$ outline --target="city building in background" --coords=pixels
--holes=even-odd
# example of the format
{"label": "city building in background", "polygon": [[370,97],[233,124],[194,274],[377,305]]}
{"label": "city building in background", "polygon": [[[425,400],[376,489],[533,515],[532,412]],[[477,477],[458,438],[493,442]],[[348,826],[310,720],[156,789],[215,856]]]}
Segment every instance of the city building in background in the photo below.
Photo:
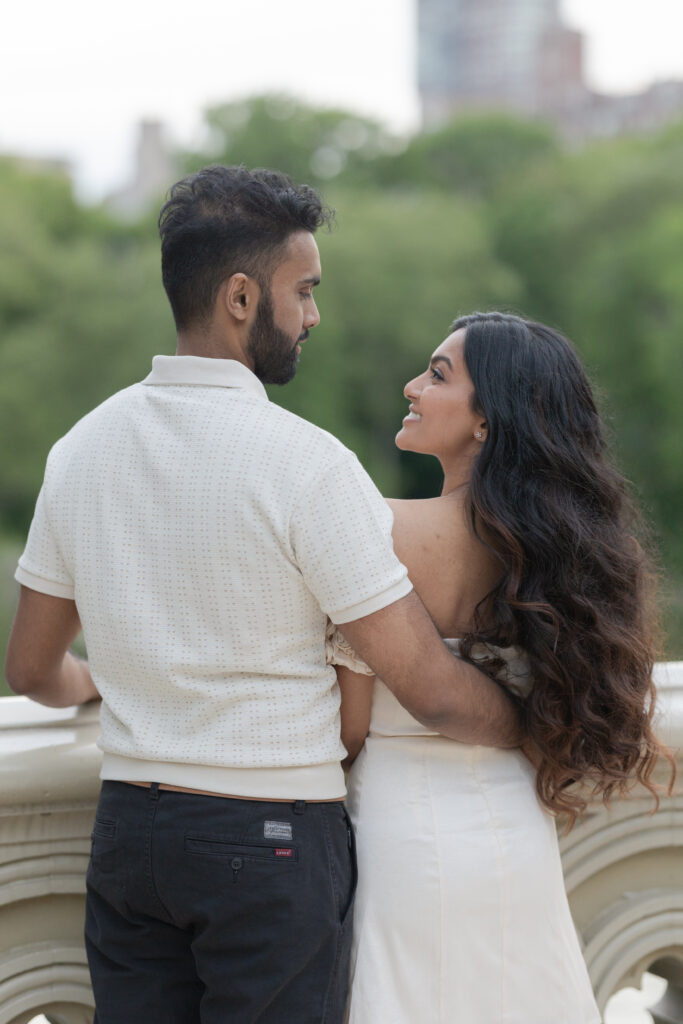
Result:
{"label": "city building in background", "polygon": [[106,203],[111,210],[126,218],[136,218],[153,204],[158,205],[159,200],[177,178],[177,162],[174,151],[166,135],[164,126],[160,121],[145,120],[138,123],[138,137],[131,180],[124,187],[107,198]]}
{"label": "city building in background", "polygon": [[559,0],[418,0],[418,83],[425,127],[435,126],[462,113],[505,110],[523,116],[544,118],[556,124],[568,139],[579,142],[594,137],[606,137],[655,129],[683,115],[683,81],[659,82],[639,94],[620,96],[597,93],[587,86],[584,68],[584,36],[563,23]]}

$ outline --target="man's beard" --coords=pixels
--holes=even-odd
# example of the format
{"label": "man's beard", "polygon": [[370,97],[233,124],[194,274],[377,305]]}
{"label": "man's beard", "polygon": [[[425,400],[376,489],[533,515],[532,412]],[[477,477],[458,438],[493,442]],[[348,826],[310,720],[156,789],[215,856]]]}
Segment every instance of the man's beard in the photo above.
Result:
{"label": "man's beard", "polygon": [[296,373],[299,358],[296,348],[299,341],[304,340],[309,335],[306,330],[295,342],[275,324],[273,306],[270,294],[264,292],[260,299],[255,319],[250,330],[248,340],[248,353],[254,362],[253,372],[263,384],[283,385],[292,380]]}

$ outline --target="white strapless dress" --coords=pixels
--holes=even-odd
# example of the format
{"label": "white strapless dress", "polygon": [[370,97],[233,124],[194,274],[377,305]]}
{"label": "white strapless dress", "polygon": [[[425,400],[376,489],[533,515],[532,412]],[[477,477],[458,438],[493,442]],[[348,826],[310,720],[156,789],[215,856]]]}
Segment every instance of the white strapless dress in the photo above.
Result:
{"label": "white strapless dress", "polygon": [[[520,752],[463,745],[429,732],[408,714],[380,681],[375,680],[370,734],[348,778],[348,806],[356,831],[360,875],[355,907],[351,986],[347,1021],[351,1024],[601,1024],[567,902],[554,820],[537,801],[533,768]],[[523,688],[527,680],[520,657],[508,656],[509,680]]]}

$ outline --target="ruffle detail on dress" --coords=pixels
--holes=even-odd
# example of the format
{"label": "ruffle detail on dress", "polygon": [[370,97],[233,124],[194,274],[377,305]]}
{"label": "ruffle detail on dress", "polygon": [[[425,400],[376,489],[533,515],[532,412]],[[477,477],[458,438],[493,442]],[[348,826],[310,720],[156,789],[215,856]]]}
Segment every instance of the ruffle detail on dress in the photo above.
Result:
{"label": "ruffle detail on dress", "polygon": [[325,644],[326,664],[331,665],[340,665],[348,668],[352,671],[362,675],[373,676],[374,672],[356,653],[335,624],[328,620],[325,637]]}

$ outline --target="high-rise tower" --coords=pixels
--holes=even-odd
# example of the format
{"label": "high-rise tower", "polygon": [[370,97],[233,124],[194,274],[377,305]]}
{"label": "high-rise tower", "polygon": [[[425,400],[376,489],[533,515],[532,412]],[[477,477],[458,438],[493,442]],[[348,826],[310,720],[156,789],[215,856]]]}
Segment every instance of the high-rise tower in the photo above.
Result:
{"label": "high-rise tower", "polygon": [[418,78],[425,122],[435,122],[453,114],[472,109],[507,109],[523,114],[534,115],[571,107],[583,101],[585,94],[582,69],[581,36],[562,25],[558,0],[418,0],[419,63]]}

